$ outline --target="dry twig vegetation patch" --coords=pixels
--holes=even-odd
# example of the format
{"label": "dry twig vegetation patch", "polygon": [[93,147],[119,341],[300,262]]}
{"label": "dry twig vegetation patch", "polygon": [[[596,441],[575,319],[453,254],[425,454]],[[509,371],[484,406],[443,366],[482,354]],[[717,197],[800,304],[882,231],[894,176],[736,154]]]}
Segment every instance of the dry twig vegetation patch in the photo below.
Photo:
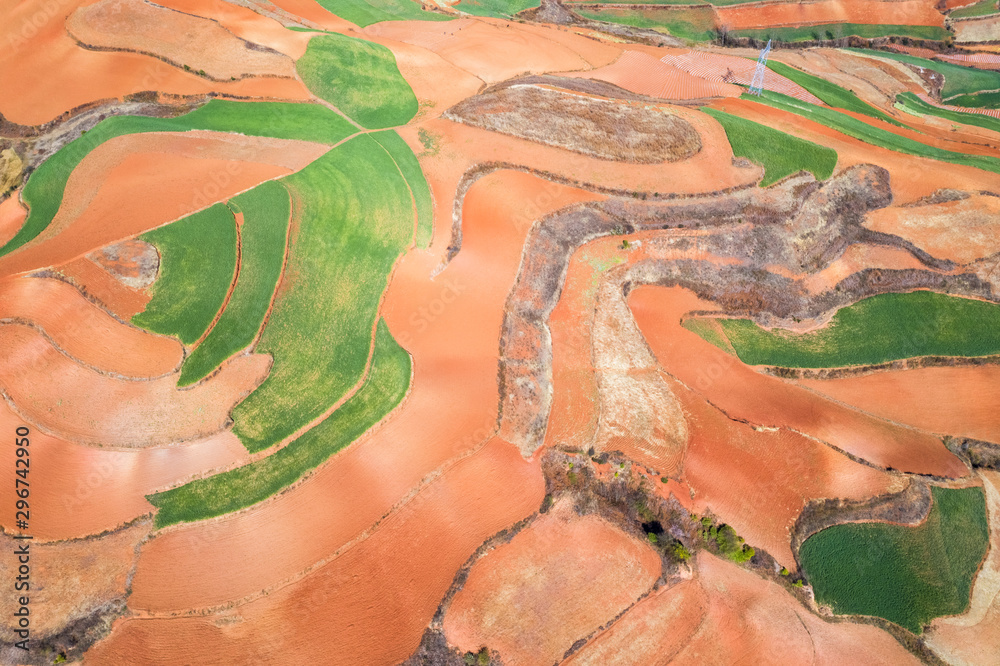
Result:
{"label": "dry twig vegetation patch", "polygon": [[608,160],[647,164],[676,161],[692,157],[700,151],[702,146],[699,134],[686,120],[657,107],[575,94],[532,86],[515,85],[488,91],[459,103],[444,115],[451,120]]}

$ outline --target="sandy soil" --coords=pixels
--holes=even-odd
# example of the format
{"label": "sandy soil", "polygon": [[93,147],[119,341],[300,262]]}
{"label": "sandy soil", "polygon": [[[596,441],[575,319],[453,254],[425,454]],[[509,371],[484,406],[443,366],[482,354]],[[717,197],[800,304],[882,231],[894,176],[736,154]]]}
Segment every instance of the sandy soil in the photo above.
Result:
{"label": "sandy soil", "polygon": [[[312,96],[302,83],[293,79],[257,78],[234,81],[214,82],[149,56],[129,53],[89,51],[79,47],[66,31],[65,20],[80,6],[87,4],[87,0],[68,0],[64,3],[48,3],[44,0],[29,0],[12,8],[0,29],[0,41],[8,45],[0,55],[0,88],[19,91],[19,95],[6,95],[0,102],[0,110],[9,121],[34,126],[49,121],[64,112],[86,103],[151,90],[175,94],[199,95],[214,91],[240,97],[306,100]],[[87,76],[79,76],[78,72],[87,72]]]}
{"label": "sandy soil", "polygon": [[860,24],[891,25],[915,25],[944,26],[944,16],[935,10],[933,4],[924,0],[910,0],[879,2],[867,0],[826,0],[821,2],[757,4],[715,8],[719,24],[728,26],[730,30],[736,30],[789,25],[803,25],[845,22]]}
{"label": "sandy soil", "polygon": [[[50,543],[34,540],[29,544],[31,591],[24,594],[30,599],[31,635],[34,640],[58,632],[68,623],[85,617],[109,603],[124,597],[136,556],[137,546],[151,530],[151,521],[146,520],[104,536],[72,541]],[[4,618],[0,630],[0,639],[5,642],[19,640],[12,631],[16,626],[13,614],[18,608],[15,594],[11,593],[0,601],[0,612]],[[0,562],[0,574],[12,581],[16,578],[16,558],[10,554]],[[0,547],[6,553],[13,553],[21,542],[5,534],[0,536]]]}
{"label": "sandy soil", "polygon": [[71,281],[91,297],[97,299],[105,309],[122,319],[128,321],[136,314],[144,310],[151,297],[149,290],[129,287],[87,257],[81,257],[57,268],[58,272]]}
{"label": "sandy soil", "polygon": [[880,466],[913,473],[933,474],[941,476],[965,476],[967,468],[935,437],[896,426],[846,407],[834,404],[797,386],[757,372],[679,325],[681,317],[687,312],[715,310],[713,305],[680,288],[667,288],[643,286],[630,293],[630,305],[639,326],[665,370],[707,399],[732,418],[746,420],[755,425],[769,427],[786,427],[829,444]]}
{"label": "sandy soil", "polygon": [[296,78],[295,66],[292,59],[280,53],[243,40],[215,21],[151,4],[129,0],[101,0],[78,9],[66,21],[69,34],[84,46],[102,49],[138,52],[159,57],[176,66],[187,66],[196,71],[202,70],[213,79],[224,80],[249,76],[269,76]]}
{"label": "sandy soil", "polygon": [[995,659],[1000,652],[1000,472],[983,470],[979,473],[984,482],[990,523],[991,539],[990,551],[975,581],[969,609],[960,616],[936,619],[925,638],[933,650],[950,664],[981,665],[996,663]]}
{"label": "sandy soil", "polygon": [[474,565],[463,588],[455,597],[444,619],[444,631],[449,643],[464,651],[477,651],[483,644],[498,651],[506,664],[514,666],[525,664],[547,665],[558,661],[575,640],[587,636],[632,604],[651,587],[660,574],[660,558],[647,544],[627,535],[597,516],[578,517],[569,500],[563,500],[504,545],[498,547]]}
{"label": "sandy soil", "polygon": [[7,275],[63,263],[103,246],[155,228],[251,188],[261,182],[297,171],[327,151],[330,147],[306,142],[250,137],[214,132],[195,131],[180,133],[148,133],[119,136],[106,142],[87,155],[69,177],[61,206],[48,228],[32,242],[0,260],[0,275]]}
{"label": "sandy soil", "polygon": [[1000,442],[1000,414],[996,408],[1000,398],[1000,367],[990,365],[977,367],[937,367],[881,372],[867,375],[830,380],[800,380],[798,384],[812,389],[823,395],[886,419],[935,433]]}
{"label": "sandy soil", "polygon": [[0,243],[5,243],[14,237],[14,236],[22,226],[27,215],[27,210],[21,203],[19,198],[20,190],[14,190],[7,199],[0,204]]}
{"label": "sandy soil", "polygon": [[[706,52],[698,50],[678,49],[663,49],[667,53],[660,58],[662,62],[685,71],[695,76],[711,81],[739,84],[748,86],[752,85],[756,67],[755,61],[748,58],[725,54],[724,52]],[[821,100],[810,93],[806,89],[787,78],[774,72],[769,72],[763,83],[764,89],[782,93],[810,103],[823,104]]]}
{"label": "sandy soil", "polygon": [[187,390],[176,389],[176,374],[156,379],[132,381],[114,378],[83,366],[58,351],[35,329],[22,326],[0,326],[0,385],[21,416],[45,430],[70,440],[90,445],[136,448],[197,439],[219,432],[229,425],[229,410],[263,380],[270,366],[270,358],[264,355],[238,356],[225,364],[221,372],[202,384]]}
{"label": "sandy soil", "polygon": [[[246,451],[233,434],[227,432],[187,444],[142,450],[112,451],[83,446],[48,435],[36,428],[31,428],[31,534],[41,540],[58,540],[92,535],[115,528],[153,510],[144,496],[152,491],[176,484],[204,471],[232,465],[248,457]],[[0,404],[0,426],[8,433],[26,423],[5,404]],[[9,529],[15,525],[14,502],[7,502],[0,509],[0,524]],[[0,451],[0,464],[15,469],[15,447],[2,447]]]}
{"label": "sandy soil", "polygon": [[[125,285],[137,289],[147,288],[155,281],[159,272],[160,257],[155,246],[136,237],[105,246],[89,254],[86,258],[92,261]],[[243,213],[234,213],[237,226],[242,225]]]}
{"label": "sandy soil", "polygon": [[866,226],[874,230],[899,235],[936,257],[947,259],[963,264],[1000,252],[1000,197],[974,194],[966,199],[935,204],[902,208],[896,207],[885,208],[871,213],[866,220]]}
{"label": "sandy soil", "polygon": [[153,334],[120,321],[89,301],[73,286],[57,279],[20,277],[0,281],[0,323],[16,326],[29,325],[44,332],[55,347],[73,359],[94,369],[129,378],[148,378],[160,376],[173,372],[183,359],[183,348],[176,339]]}
{"label": "sandy soil", "polygon": [[[154,664],[192,663],[209,655],[229,663],[320,662],[333,665],[398,663],[412,653],[457,570],[486,538],[538,509],[544,490],[539,465],[524,460],[514,446],[494,438],[484,449],[454,465],[369,532],[306,577],[272,591],[254,601],[195,619],[137,619],[120,622],[111,637],[91,650],[87,664],[118,664],[151,657],[149,640],[156,643]],[[257,539],[267,541],[257,568],[276,552],[300,546],[304,540],[274,541],[258,532]],[[142,560],[133,595],[141,594]],[[222,571],[205,569],[201,574],[207,579]],[[184,575],[185,570],[174,567],[169,575]]]}
{"label": "sandy soil", "polygon": [[1000,40],[1000,19],[996,16],[982,17],[984,18],[956,21],[953,22],[956,37],[956,41],[961,43],[976,42],[994,42]]}
{"label": "sandy soil", "polygon": [[696,99],[711,97],[738,97],[744,90],[736,85],[701,78],[664,62],[646,53],[635,50],[626,50],[614,63],[591,71],[573,73],[567,72],[562,75],[596,79],[610,83],[635,93],[663,99],[681,100]]}

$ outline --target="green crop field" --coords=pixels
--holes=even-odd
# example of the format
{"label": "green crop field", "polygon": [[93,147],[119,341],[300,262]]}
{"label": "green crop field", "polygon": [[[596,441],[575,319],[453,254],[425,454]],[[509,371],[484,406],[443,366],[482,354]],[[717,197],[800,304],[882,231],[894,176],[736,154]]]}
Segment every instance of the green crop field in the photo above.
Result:
{"label": "green crop field", "polygon": [[778,329],[767,331],[748,319],[720,319],[723,331],[742,361],[748,364],[787,367],[821,368],[876,364],[901,359],[931,355],[968,357],[983,356],[1000,353],[1000,305],[923,291],[909,293],[876,295],[838,311],[828,326],[811,333],[796,334]]}
{"label": "green crop field", "polygon": [[932,115],[956,123],[976,126],[1000,132],[1000,119],[976,113],[967,113],[943,109],[923,101],[913,93],[908,92],[897,95],[896,106],[906,112],[916,115]]}
{"label": "green crop field", "polygon": [[370,129],[378,129],[404,125],[418,112],[418,102],[412,90],[400,73],[392,52],[384,46],[337,34],[325,34],[311,38],[306,52],[296,63],[298,73],[312,92],[333,105],[361,126]]}
{"label": "green crop field", "polygon": [[159,276],[150,289],[152,296],[144,311],[132,317],[133,324],[160,334],[177,336],[184,344],[189,345],[198,340],[210,326],[224,302],[235,273],[237,236],[233,214],[225,204],[217,204],[207,209],[140,236],[144,240],[154,245],[160,254]]}
{"label": "green crop field", "polygon": [[830,527],[807,539],[800,549],[800,557],[805,575],[813,587],[818,603],[830,605],[837,613],[869,615],[885,618],[917,634],[934,617],[960,613],[967,608],[973,579],[987,549],[989,537],[984,495],[980,488],[948,489],[933,487],[933,508],[925,523],[915,528],[881,523],[852,523]]}
{"label": "green crop field", "polygon": [[667,33],[677,38],[695,42],[713,40],[716,36],[714,13],[710,6],[689,8],[667,8],[669,7],[642,9],[620,8],[582,9],[576,10],[577,14],[589,19],[651,29]]}
{"label": "green crop field", "polygon": [[194,351],[185,359],[178,382],[179,386],[190,385],[207,376],[229,357],[250,345],[256,337],[263,323],[282,270],[290,209],[290,201],[287,189],[279,182],[269,181],[232,200],[229,205],[242,213],[244,218],[241,230],[241,264],[238,278],[228,305],[210,333]]}
{"label": "green crop field", "polygon": [[735,155],[764,165],[765,174],[760,186],[766,186],[801,170],[810,171],[819,181],[831,177],[837,162],[837,152],[831,149],[742,118],[706,107],[701,109],[721,123],[725,130]]}
{"label": "green crop field", "polygon": [[954,10],[948,16],[953,19],[979,17],[999,12],[997,0],[981,0],[981,1],[971,5]]}
{"label": "green crop field", "polygon": [[396,163],[409,186],[414,199],[417,216],[416,245],[421,248],[429,247],[433,231],[433,205],[429,188],[421,168],[413,152],[403,139],[394,131],[378,132],[371,135],[386,151]]}
{"label": "green crop field", "polygon": [[824,79],[807,73],[780,62],[770,61],[767,66],[774,72],[791,80],[801,86],[831,107],[850,111],[869,116],[900,127],[906,127],[882,111],[861,100],[852,92]]}
{"label": "green crop field", "polygon": [[986,108],[995,109],[1000,108],[1000,92],[984,92],[954,96],[946,100],[948,104],[969,108]]}
{"label": "green crop field", "polygon": [[232,411],[235,432],[250,451],[258,451],[275,444],[319,416],[349,390],[361,376],[367,360],[378,305],[394,262],[413,237],[413,205],[405,182],[389,156],[370,135],[361,135],[338,147],[300,171],[282,180],[291,193],[298,231],[291,237],[288,263],[272,312],[256,351],[273,355],[273,366],[267,379]]}
{"label": "green crop field", "polygon": [[976,106],[967,103],[968,97],[981,91],[1000,91],[1000,71],[983,70],[946,63],[893,52],[848,48],[847,51],[894,60],[932,70],[942,74],[945,79],[941,94],[943,99],[949,103],[960,106]]}
{"label": "green crop field", "polygon": [[850,36],[872,39],[883,37],[898,36],[937,41],[941,41],[948,37],[950,33],[942,27],[936,26],[866,24],[845,23],[826,24],[790,27],[776,27],[731,31],[731,35],[737,37],[746,37],[762,41],[773,39],[780,42],[791,43],[807,41],[828,41]]}
{"label": "green crop field", "polygon": [[761,103],[802,116],[829,127],[864,142],[898,152],[981,169],[1000,174],[1000,159],[991,156],[973,155],[949,151],[928,145],[874,126],[835,110],[808,103],[779,93],[765,90],[761,96],[743,95],[743,99]]}
{"label": "green crop field", "polygon": [[396,343],[384,322],[379,321],[371,369],[362,387],[327,419],[272,455],[237,469],[193,482],[147,497],[159,509],[155,522],[157,529],[175,523],[197,521],[236,511],[265,500],[298,480],[359,437],[393,409],[405,396],[411,377],[411,363],[408,353]]}
{"label": "green crop field", "polygon": [[436,21],[449,20],[454,18],[443,14],[423,10],[418,0],[318,0],[319,4],[332,13],[359,26],[364,27],[377,22],[396,20],[417,20]]}
{"label": "green crop field", "polygon": [[61,203],[67,179],[73,170],[96,147],[117,136],[149,132],[185,131],[194,129],[233,132],[257,136],[314,141],[323,143],[336,144],[357,130],[335,111],[319,105],[304,104],[256,102],[236,102],[212,100],[205,105],[187,114],[174,118],[151,118],[135,116],[122,116],[107,118],[83,135],[65,146],[44,162],[33,172],[24,187],[22,197],[30,211],[19,232],[0,249],[0,256],[10,253],[34,239],[50,224]]}
{"label": "green crop field", "polygon": [[501,17],[509,17],[524,10],[538,7],[541,0],[462,0],[456,5],[456,9],[467,13],[480,16]]}
{"label": "green crop field", "polygon": [[708,342],[728,353],[732,353],[733,349],[726,338],[717,319],[713,318],[709,318],[689,317],[682,322],[682,326],[686,329],[696,334]]}

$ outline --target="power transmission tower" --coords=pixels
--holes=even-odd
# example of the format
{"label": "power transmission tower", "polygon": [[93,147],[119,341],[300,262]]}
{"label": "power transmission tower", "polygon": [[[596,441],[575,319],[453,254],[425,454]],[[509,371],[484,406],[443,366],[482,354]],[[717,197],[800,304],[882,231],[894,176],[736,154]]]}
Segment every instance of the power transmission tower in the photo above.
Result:
{"label": "power transmission tower", "polygon": [[766,46],[762,51],[758,60],[756,68],[749,91],[749,93],[754,94],[759,96],[762,93],[768,55],[771,49],[771,41],[770,38]]}

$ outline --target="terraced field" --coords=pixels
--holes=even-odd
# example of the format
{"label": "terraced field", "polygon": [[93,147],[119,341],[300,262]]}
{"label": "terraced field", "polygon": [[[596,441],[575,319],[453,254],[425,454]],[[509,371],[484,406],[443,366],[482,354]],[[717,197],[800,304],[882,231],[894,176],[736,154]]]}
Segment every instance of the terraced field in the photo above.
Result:
{"label": "terraced field", "polygon": [[956,123],[976,126],[1000,132],[1000,118],[993,117],[977,113],[963,112],[945,109],[922,100],[913,93],[902,93],[897,98],[897,107],[909,113],[916,115],[928,115],[938,117]]}
{"label": "terraced field", "polygon": [[973,107],[986,106],[994,106],[1000,87],[1000,72],[972,68],[909,55],[884,51],[876,51],[861,49],[847,49],[850,51],[876,57],[884,58],[931,70],[944,76],[944,84],[941,90],[941,96],[944,101],[952,105]]}

